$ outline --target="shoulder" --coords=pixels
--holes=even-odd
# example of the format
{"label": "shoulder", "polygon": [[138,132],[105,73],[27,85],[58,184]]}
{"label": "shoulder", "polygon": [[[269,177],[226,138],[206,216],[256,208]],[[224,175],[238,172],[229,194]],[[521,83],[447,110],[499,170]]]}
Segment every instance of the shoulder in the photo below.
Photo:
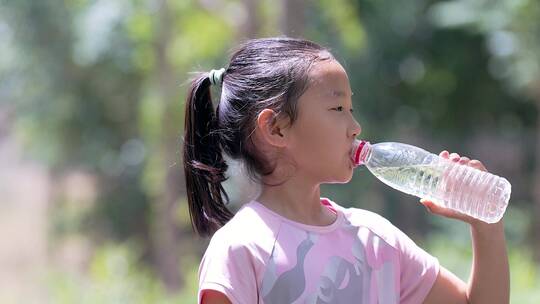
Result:
{"label": "shoulder", "polygon": [[389,245],[397,249],[398,249],[400,241],[404,234],[401,230],[392,224],[389,220],[374,212],[358,208],[350,207],[349,208],[343,207],[334,202],[330,201],[334,207],[340,209],[343,213],[345,218],[351,225],[359,228],[370,234],[374,235],[385,241]]}
{"label": "shoulder", "polygon": [[215,232],[210,241],[205,255],[215,255],[222,256],[241,252],[246,253],[258,255],[264,259],[263,254],[272,248],[280,223],[270,218],[266,218],[255,208],[248,203],[241,208],[228,223]]}
{"label": "shoulder", "polygon": [[[266,227],[252,210],[242,207],[230,221],[213,234],[199,266],[199,304],[204,291],[215,290],[224,294],[234,303],[255,303],[257,296],[257,287],[256,283],[264,266],[264,262],[269,256],[268,249],[272,244],[272,229]],[[259,239],[255,237],[259,234]]]}
{"label": "shoulder", "polygon": [[257,298],[256,284],[260,279],[261,274],[264,270],[265,263],[269,258],[275,237],[275,230],[274,223],[263,217],[259,216],[255,210],[245,205],[235,215],[227,224],[222,227],[213,235],[200,263],[199,270],[199,300],[203,291],[210,289],[219,291],[226,295],[234,303],[255,303]]}

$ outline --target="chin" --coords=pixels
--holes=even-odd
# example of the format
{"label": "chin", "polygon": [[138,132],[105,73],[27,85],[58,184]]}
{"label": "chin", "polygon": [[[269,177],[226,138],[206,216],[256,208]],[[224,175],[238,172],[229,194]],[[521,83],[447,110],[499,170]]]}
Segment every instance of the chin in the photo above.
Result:
{"label": "chin", "polygon": [[342,175],[334,178],[326,182],[326,183],[333,184],[345,184],[351,181],[352,179],[353,173],[352,169],[350,172],[345,175]]}
{"label": "chin", "polygon": [[342,183],[349,183],[352,179],[352,174],[348,175],[350,176],[346,176],[348,177],[341,182]]}
{"label": "chin", "polygon": [[351,169],[349,170],[345,180],[344,183],[347,183],[351,181],[353,176],[354,171],[353,168],[349,168]]}

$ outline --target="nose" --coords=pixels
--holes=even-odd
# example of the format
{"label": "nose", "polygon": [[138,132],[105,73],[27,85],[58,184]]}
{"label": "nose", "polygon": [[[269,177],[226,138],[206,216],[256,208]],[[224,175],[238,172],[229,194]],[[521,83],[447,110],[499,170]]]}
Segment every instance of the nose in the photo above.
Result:
{"label": "nose", "polygon": [[361,133],[362,129],[360,125],[353,116],[352,121],[352,125],[349,130],[349,136],[353,138],[357,137],[360,133]]}

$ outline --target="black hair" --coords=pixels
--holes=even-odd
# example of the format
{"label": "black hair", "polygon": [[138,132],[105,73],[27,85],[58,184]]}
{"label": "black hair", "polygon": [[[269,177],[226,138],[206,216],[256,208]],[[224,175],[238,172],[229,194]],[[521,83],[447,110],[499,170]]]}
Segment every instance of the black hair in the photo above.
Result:
{"label": "black hair", "polygon": [[192,226],[197,233],[202,236],[210,235],[230,220],[233,215],[226,205],[230,200],[222,185],[227,167],[222,152],[231,157],[243,161],[246,166],[249,177],[260,182],[260,177],[271,174],[276,167],[258,151],[251,139],[259,113],[266,108],[274,110],[277,118],[286,117],[292,126],[297,117],[297,101],[307,88],[309,83],[308,73],[312,65],[319,61],[334,59],[329,51],[316,43],[307,40],[283,37],[247,40],[234,52],[222,77],[222,88],[220,101],[214,113],[210,89],[211,82],[209,73],[202,73],[192,81],[186,101],[183,153],[187,196]]}

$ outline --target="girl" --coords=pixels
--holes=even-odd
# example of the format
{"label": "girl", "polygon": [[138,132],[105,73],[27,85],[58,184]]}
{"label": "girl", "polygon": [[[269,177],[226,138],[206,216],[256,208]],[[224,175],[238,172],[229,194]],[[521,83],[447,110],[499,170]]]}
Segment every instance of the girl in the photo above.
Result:
{"label": "girl", "polygon": [[[495,224],[487,224],[438,206],[427,200],[420,200],[430,212],[470,223],[474,255],[469,283],[465,283],[439,264],[437,259],[420,248],[406,235],[381,216],[361,209],[343,207],[329,199],[320,197],[320,185],[324,183],[347,183],[352,178],[353,170],[350,154],[352,142],[361,132],[361,128],[353,116],[351,90],[346,72],[328,50],[310,41],[286,38],[248,40],[235,52],[226,68],[201,75],[193,81],[186,104],[184,155],[184,166],[190,214],[194,229],[201,235],[213,235],[199,268],[199,303],[283,304],[296,303],[509,303],[509,273],[502,220]],[[234,216],[226,207],[227,195],[222,187],[227,167],[222,153],[244,162],[251,177],[261,185],[260,196],[241,207]],[[481,162],[443,151],[440,156],[486,171]],[[210,93],[210,85],[221,86],[221,99],[214,113]]]}

